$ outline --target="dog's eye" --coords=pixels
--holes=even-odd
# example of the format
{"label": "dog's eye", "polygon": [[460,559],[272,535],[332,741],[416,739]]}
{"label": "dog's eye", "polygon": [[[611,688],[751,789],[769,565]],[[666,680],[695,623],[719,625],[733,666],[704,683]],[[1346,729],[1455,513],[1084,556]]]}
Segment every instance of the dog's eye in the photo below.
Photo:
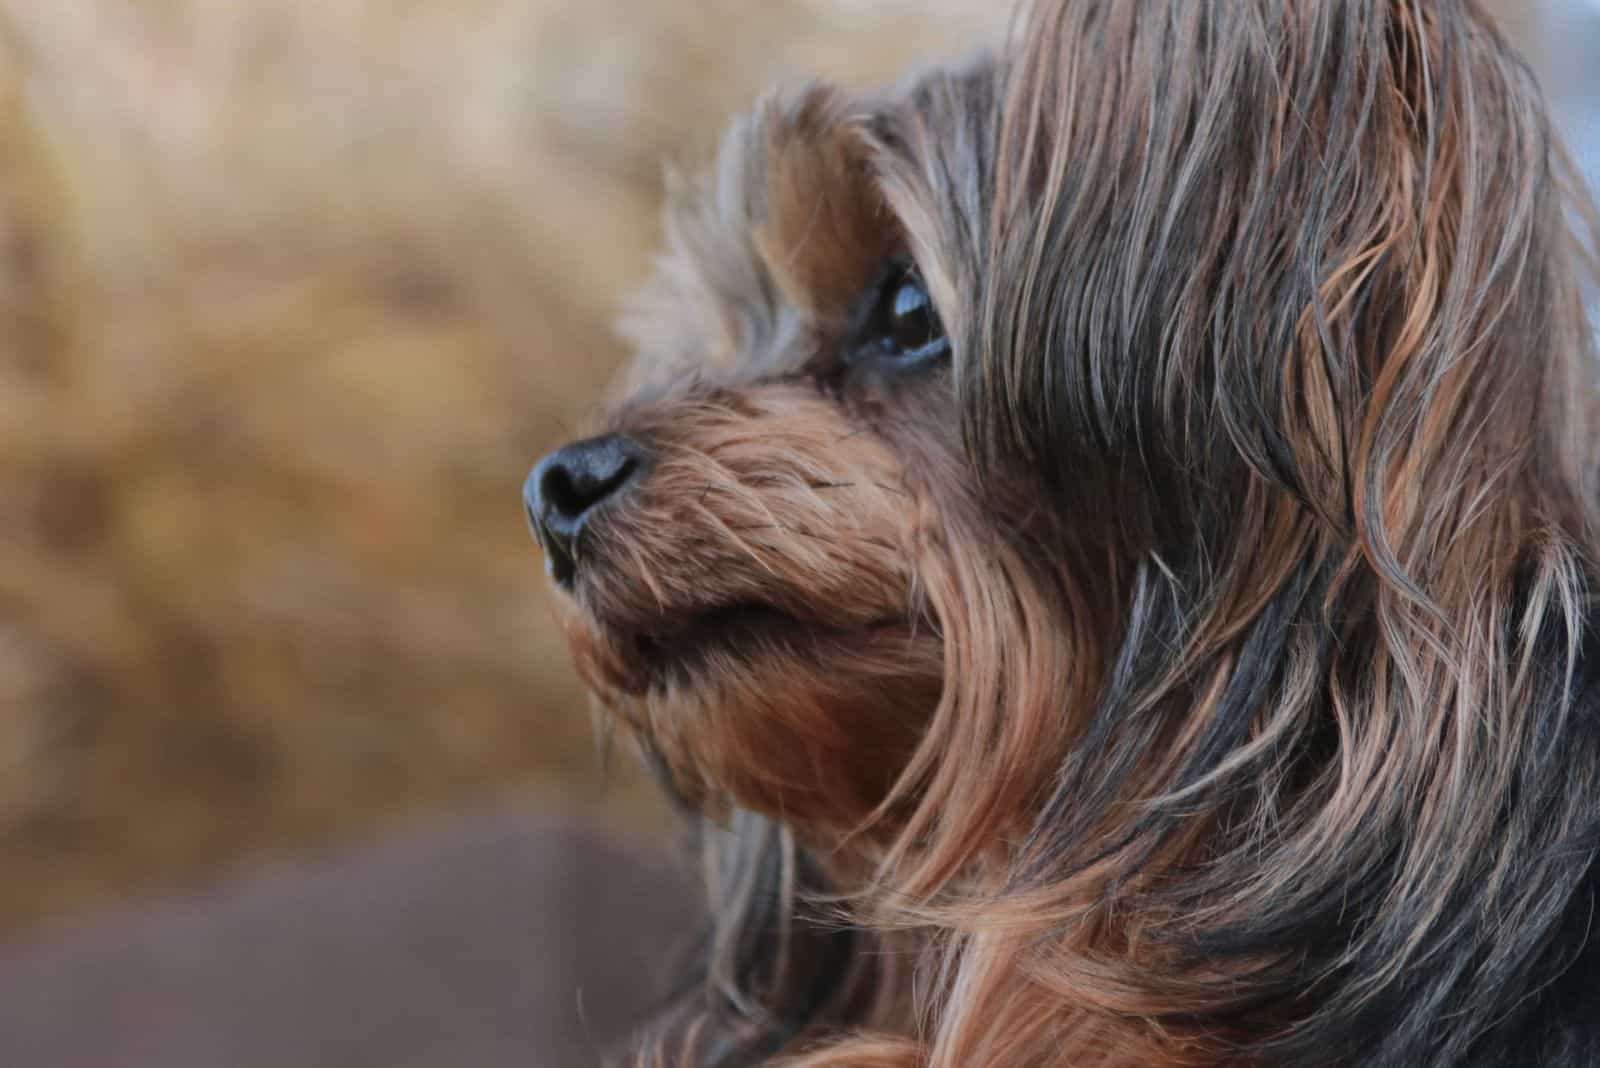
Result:
{"label": "dog's eye", "polygon": [[849,363],[869,362],[897,367],[919,366],[930,363],[946,355],[949,348],[942,324],[923,281],[912,267],[898,266],[889,272],[873,296],[873,302],[850,353]]}

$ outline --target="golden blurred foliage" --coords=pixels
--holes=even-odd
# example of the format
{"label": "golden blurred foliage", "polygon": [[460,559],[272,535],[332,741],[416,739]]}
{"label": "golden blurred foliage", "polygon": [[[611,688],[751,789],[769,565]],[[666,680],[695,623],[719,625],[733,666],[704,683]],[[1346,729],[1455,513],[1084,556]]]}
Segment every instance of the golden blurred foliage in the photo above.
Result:
{"label": "golden blurred foliage", "polygon": [[183,0],[0,0],[0,830],[0,930],[147,884],[188,878],[240,857],[345,838],[431,804],[512,787],[650,816],[649,794],[619,768],[604,796],[583,698],[549,618],[539,558],[524,528],[518,490],[541,451],[579,429],[622,354],[608,326],[624,293],[642,278],[655,240],[662,160],[701,160],[727,117],[766,86],[816,74],[852,83],[891,80],[919,57],[966,49],[998,29],[1004,12],[980,0]]}

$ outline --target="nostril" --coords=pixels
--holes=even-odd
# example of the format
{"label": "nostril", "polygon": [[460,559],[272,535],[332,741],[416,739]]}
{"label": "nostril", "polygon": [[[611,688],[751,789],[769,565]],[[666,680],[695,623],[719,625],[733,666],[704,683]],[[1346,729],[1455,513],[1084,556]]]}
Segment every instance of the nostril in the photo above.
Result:
{"label": "nostril", "polygon": [[582,515],[587,507],[573,483],[572,477],[564,467],[554,466],[545,471],[540,487],[540,493],[548,508],[564,517],[575,518]]}

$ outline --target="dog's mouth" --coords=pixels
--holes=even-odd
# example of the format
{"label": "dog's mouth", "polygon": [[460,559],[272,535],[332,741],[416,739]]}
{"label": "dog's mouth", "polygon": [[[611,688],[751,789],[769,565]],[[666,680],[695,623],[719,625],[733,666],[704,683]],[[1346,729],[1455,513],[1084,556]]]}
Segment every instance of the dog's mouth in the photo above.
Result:
{"label": "dog's mouth", "polygon": [[765,655],[800,654],[832,641],[862,639],[909,625],[904,616],[888,615],[857,626],[841,627],[809,621],[766,602],[739,601],[675,615],[671,620],[632,630],[625,640],[629,657],[637,674],[637,683],[645,690],[657,691],[684,686],[702,672],[734,662],[749,665]]}
{"label": "dog's mouth", "polygon": [[632,639],[633,651],[648,674],[656,678],[693,670],[718,653],[740,655],[761,644],[803,632],[803,625],[793,616],[767,604],[752,601],[726,604],[690,614],[672,624],[637,632]]}
{"label": "dog's mouth", "polygon": [[569,632],[591,656],[579,656],[586,679],[603,690],[632,698],[696,692],[708,678],[740,676],[753,680],[764,676],[763,667],[826,664],[844,650],[864,648],[904,634],[910,639],[917,629],[905,611],[847,620],[827,621],[809,612],[754,598],[692,606],[679,606],[636,614],[612,603],[609,613],[579,597],[569,600]]}

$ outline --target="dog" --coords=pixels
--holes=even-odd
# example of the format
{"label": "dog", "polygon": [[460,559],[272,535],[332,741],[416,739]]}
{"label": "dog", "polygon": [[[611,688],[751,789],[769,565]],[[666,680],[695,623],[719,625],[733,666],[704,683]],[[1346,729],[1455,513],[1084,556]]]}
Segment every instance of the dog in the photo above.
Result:
{"label": "dog", "polygon": [[874,93],[815,86],[774,97],[733,126],[708,172],[673,184],[662,258],[627,322],[638,361],[592,436],[563,446],[537,464],[524,491],[576,663],[607,715],[701,823],[713,917],[685,993],[640,1039],[641,1063],[884,1068],[1600,1066],[1600,726],[1595,343],[1583,296],[1595,273],[1596,219],[1523,64],[1470,0],[1037,0],[998,48]]}

